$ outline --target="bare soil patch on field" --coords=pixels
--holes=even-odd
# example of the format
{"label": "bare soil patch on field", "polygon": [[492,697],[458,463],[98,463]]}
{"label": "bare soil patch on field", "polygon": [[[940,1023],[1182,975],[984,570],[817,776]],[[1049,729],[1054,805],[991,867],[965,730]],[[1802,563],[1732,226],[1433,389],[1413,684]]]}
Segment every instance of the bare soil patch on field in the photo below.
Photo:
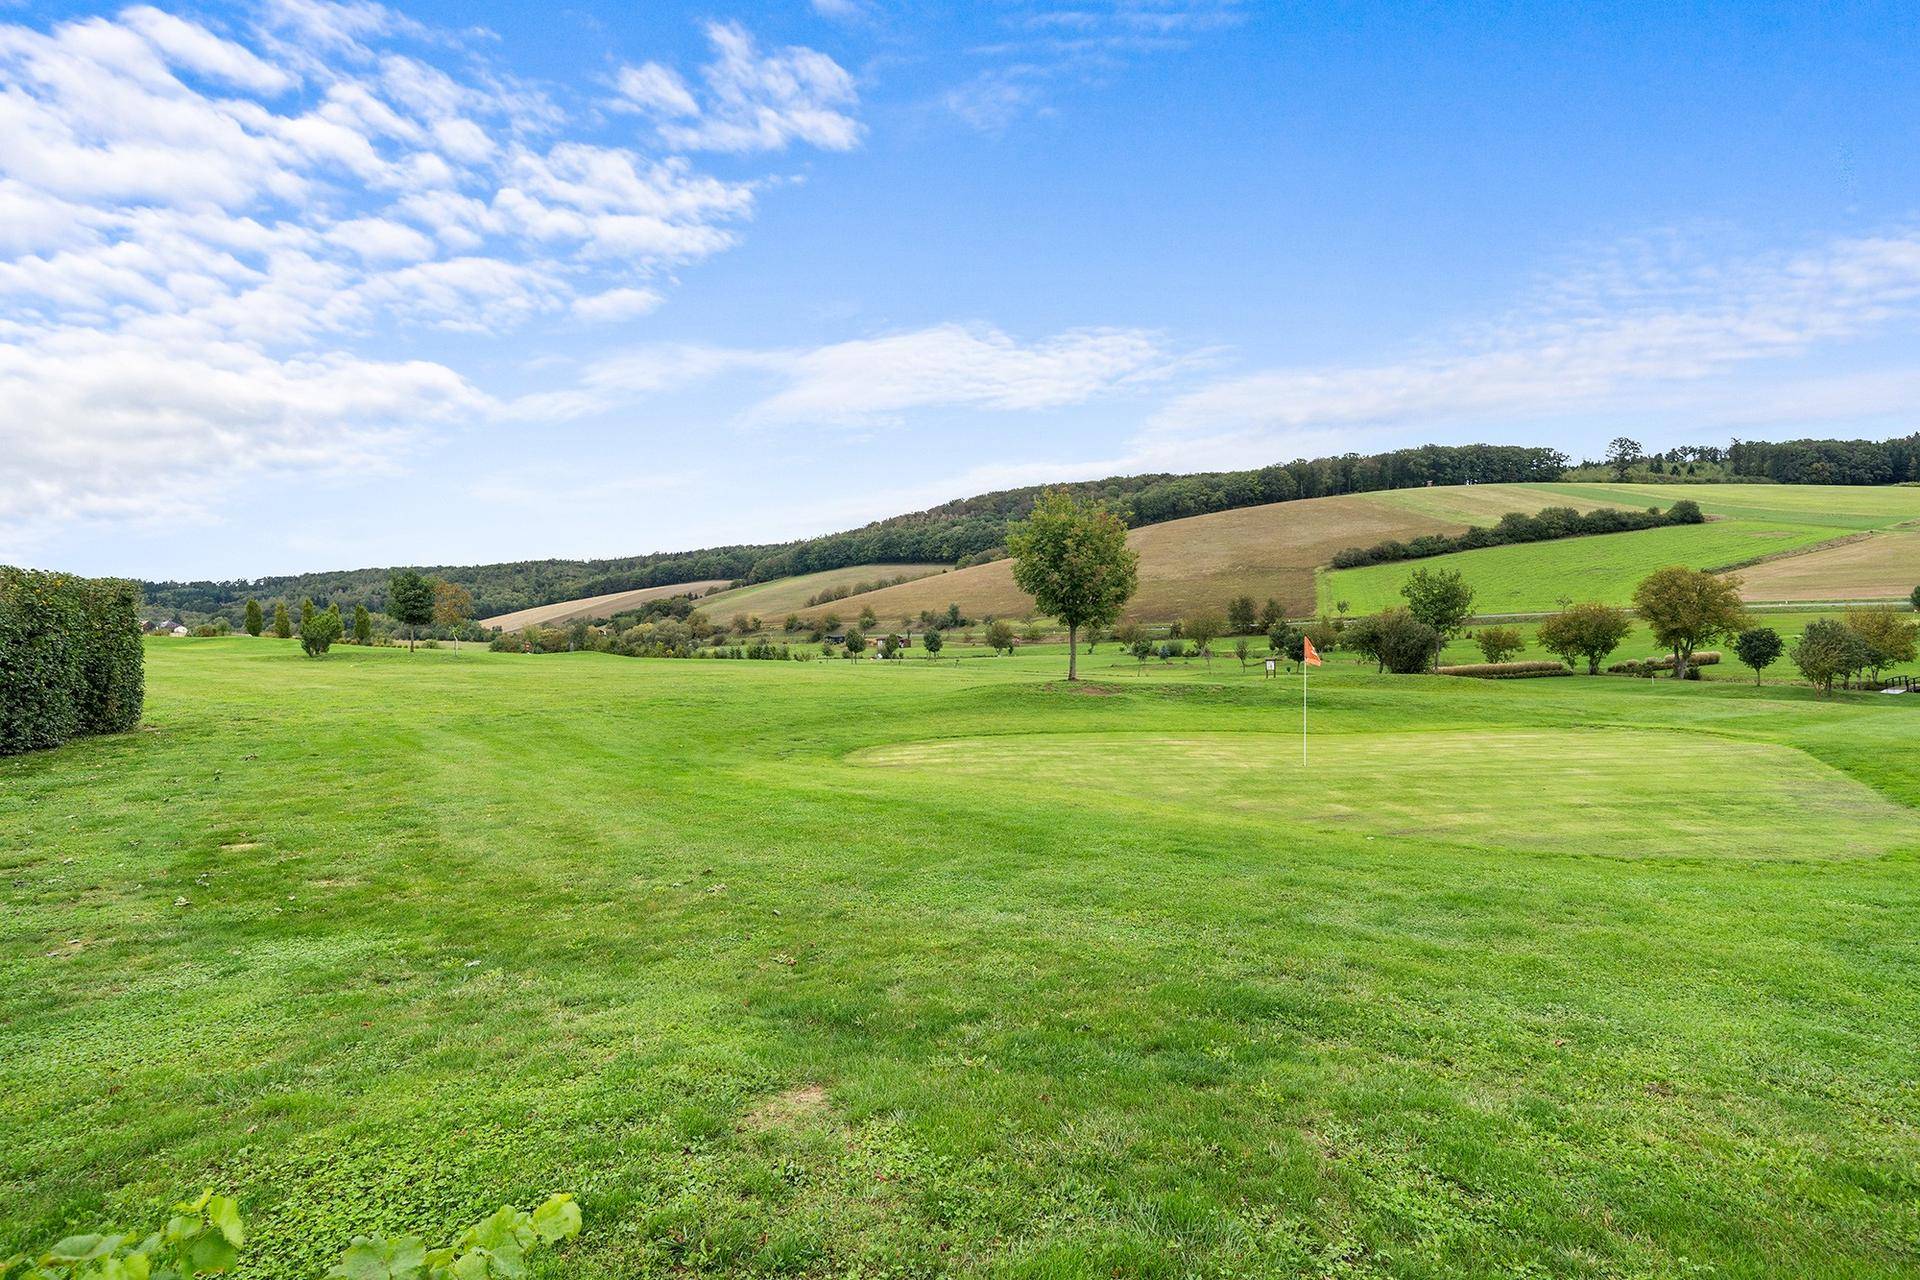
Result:
{"label": "bare soil patch on field", "polygon": [[1742,597],[1754,601],[1792,601],[1905,599],[1920,582],[1920,532],[1886,531],[1792,555],[1773,559],[1740,570]]}

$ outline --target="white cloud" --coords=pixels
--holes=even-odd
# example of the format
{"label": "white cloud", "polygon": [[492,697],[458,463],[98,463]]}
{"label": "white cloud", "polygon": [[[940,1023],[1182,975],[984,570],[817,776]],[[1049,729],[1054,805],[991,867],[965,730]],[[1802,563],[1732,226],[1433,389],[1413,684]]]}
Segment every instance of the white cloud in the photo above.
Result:
{"label": "white cloud", "polygon": [[44,529],[77,519],[198,518],[224,505],[231,485],[282,472],[359,472],[388,465],[415,442],[417,429],[488,411],[488,400],[455,372],[428,362],[379,362],[336,353],[296,360],[275,359],[243,344],[169,343],[123,335],[66,331],[25,342],[0,342],[0,397],[10,466],[0,470],[0,545],[20,543],[25,529]]}
{"label": "white cloud", "polygon": [[650,313],[664,303],[664,296],[653,289],[633,288],[617,288],[599,294],[575,298],[572,307],[573,314],[583,320],[596,323],[616,322],[633,319]]}
{"label": "white cloud", "polygon": [[415,228],[386,218],[361,218],[339,223],[326,232],[326,238],[348,248],[365,260],[371,262],[415,262],[434,256],[435,250],[432,240]]}
{"label": "white cloud", "polygon": [[1053,98],[1062,87],[1107,81],[1143,57],[1185,50],[1203,35],[1238,25],[1250,12],[1243,0],[1085,0],[1070,7],[1011,0],[996,9],[1006,37],[970,51],[986,63],[937,96],[939,105],[971,127],[988,133],[1000,133],[1023,116],[1053,114]]}
{"label": "white cloud", "polygon": [[[109,17],[0,23],[0,450],[11,462],[0,479],[0,537],[29,524],[152,513],[240,476],[366,466],[400,457],[443,426],[525,410],[534,400],[501,401],[449,366],[393,358],[421,330],[501,334],[549,316],[590,324],[625,322],[663,304],[662,272],[728,249],[753,211],[758,184],[700,173],[686,157],[591,143],[545,92],[494,69],[479,52],[377,4],[278,0],[252,10],[253,27],[231,32],[141,4]],[[742,148],[727,132],[835,143],[858,129],[832,106],[852,99],[850,83],[831,61],[802,49],[760,56],[738,26],[712,30],[719,52],[689,126],[709,144]]]}
{"label": "white cloud", "polygon": [[242,88],[265,94],[277,94],[293,88],[298,79],[285,69],[269,63],[245,47],[215,35],[200,27],[148,6],[136,6],[122,11],[119,20],[138,32],[175,66]]}
{"label": "white cloud", "polygon": [[669,117],[691,117],[700,114],[700,108],[683,79],[675,72],[655,62],[649,62],[638,67],[628,66],[621,68],[615,81],[619,96],[615,103],[616,107]]}
{"label": "white cloud", "polygon": [[1165,437],[1329,431],[1343,428],[1418,426],[1468,419],[1479,422],[1539,420],[1605,408],[1629,396],[1641,399],[1758,363],[1790,359],[1818,345],[1859,335],[1920,312],[1920,233],[1842,240],[1808,251],[1741,262],[1656,263],[1615,257],[1550,283],[1536,303],[1485,329],[1404,359],[1369,365],[1273,370],[1219,381],[1173,400],[1153,418],[1153,433]]}
{"label": "white cloud", "polygon": [[797,350],[747,350],[683,345],[646,348],[604,361],[589,370],[583,384],[601,408],[627,397],[658,394],[730,374],[758,375],[772,389],[742,412],[743,424],[865,425],[893,421],[911,410],[966,408],[992,412],[1021,412],[1061,408],[1159,383],[1185,366],[1189,358],[1170,353],[1156,335],[1136,330],[1076,329],[1025,344],[990,326],[945,325]]}
{"label": "white cloud", "polygon": [[849,150],[860,142],[862,127],[847,111],[858,103],[853,78],[829,56],[799,45],[763,55],[752,38],[738,23],[711,23],[706,31],[716,57],[702,69],[703,102],[677,73],[656,63],[622,68],[616,78],[615,108],[653,116],[660,138],[673,149],[740,152],[781,149],[795,141],[830,150]]}

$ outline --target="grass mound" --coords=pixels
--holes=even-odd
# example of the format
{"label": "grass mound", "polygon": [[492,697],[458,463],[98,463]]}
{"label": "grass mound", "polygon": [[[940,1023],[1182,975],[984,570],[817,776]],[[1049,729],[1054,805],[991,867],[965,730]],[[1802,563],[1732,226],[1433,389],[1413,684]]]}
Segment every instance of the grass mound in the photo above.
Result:
{"label": "grass mound", "polygon": [[1129,733],[1023,735],[1007,738],[913,742],[870,749],[852,757],[863,766],[920,773],[919,785],[1046,793],[1051,803],[1091,805],[1111,813],[1151,813],[1173,793],[1186,806],[1265,824],[1281,819],[1295,841],[1317,832],[1362,833],[1366,838],[1440,840],[1520,853],[1647,857],[1825,860],[1876,856],[1920,847],[1920,818],[1840,772],[1788,747],[1620,729],[1537,729],[1500,732],[1336,733],[1308,737],[1309,767],[1302,770],[1297,732],[1165,735]]}

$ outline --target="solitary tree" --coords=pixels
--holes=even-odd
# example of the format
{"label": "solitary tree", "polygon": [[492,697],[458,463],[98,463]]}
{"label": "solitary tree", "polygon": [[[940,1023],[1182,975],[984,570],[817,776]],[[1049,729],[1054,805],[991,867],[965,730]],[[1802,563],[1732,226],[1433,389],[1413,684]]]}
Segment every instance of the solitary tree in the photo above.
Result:
{"label": "solitary tree", "polygon": [[1542,647],[1560,657],[1570,667],[1576,667],[1579,660],[1586,660],[1588,675],[1598,674],[1602,663],[1619,645],[1631,631],[1631,620],[1625,610],[1598,602],[1572,605],[1542,622],[1537,632],[1537,638]]}
{"label": "solitary tree", "polygon": [[364,604],[355,604],[352,631],[354,642],[360,645],[370,645],[372,638],[372,630],[371,617]]}
{"label": "solitary tree", "polygon": [[1098,504],[1082,504],[1063,490],[1052,490],[1040,497],[1027,520],[1012,527],[1007,544],[1014,561],[1013,574],[1016,584],[1035,599],[1038,608],[1066,625],[1069,633],[1069,680],[1077,680],[1077,649],[1081,627],[1111,624],[1136,589],[1138,555],[1126,545],[1126,528],[1117,516]]}
{"label": "solitary tree", "polygon": [[1424,624],[1435,633],[1435,644],[1429,665],[1437,665],[1440,650],[1453,635],[1457,634],[1471,613],[1474,593],[1457,570],[1423,568],[1414,571],[1400,593],[1408,600],[1408,611],[1415,620]]}
{"label": "solitary tree", "polygon": [[870,605],[863,607],[858,617],[858,626],[863,630],[871,629],[877,625],[877,617]]}
{"label": "solitary tree", "polygon": [[336,604],[323,611],[319,611],[304,619],[301,630],[301,646],[308,656],[316,658],[324,656],[332,644],[340,638],[343,632],[343,623]]}
{"label": "solitary tree", "polygon": [[1384,661],[1379,645],[1384,620],[1377,616],[1363,616],[1348,623],[1342,633],[1342,643],[1349,650],[1363,657],[1370,657],[1376,660],[1377,670],[1384,670]]}
{"label": "solitary tree", "polygon": [[1011,654],[1015,646],[1015,637],[1011,625],[1005,621],[996,619],[986,628],[985,641],[991,650],[1003,654]]}
{"label": "solitary tree", "polygon": [[1733,636],[1746,626],[1747,615],[1738,594],[1739,578],[1719,576],[1681,566],[1670,566],[1654,572],[1637,585],[1632,599],[1640,616],[1650,624],[1656,641],[1673,652],[1673,678],[1685,680],[1693,652],[1701,645],[1723,636]]}
{"label": "solitary tree", "polygon": [[1483,628],[1473,637],[1486,662],[1494,664],[1503,663],[1526,648],[1525,636],[1516,628],[1508,626]]}
{"label": "solitary tree", "polygon": [[849,629],[846,635],[845,642],[846,652],[850,655],[858,655],[864,652],[867,646],[866,637],[859,628]]}
{"label": "solitary tree", "polygon": [[1262,607],[1257,620],[1258,629],[1263,634],[1271,632],[1273,628],[1285,621],[1284,610],[1277,600],[1270,597]]}
{"label": "solitary tree", "polygon": [[1909,601],[1911,605],[1916,611],[1920,611],[1920,585],[1916,585],[1909,597]]}
{"label": "solitary tree", "polygon": [[455,631],[472,616],[473,602],[471,593],[460,584],[438,579],[432,585],[432,620],[434,624],[446,628],[451,632]]}
{"label": "solitary tree", "polygon": [[390,573],[387,596],[388,612],[395,620],[408,628],[408,651],[413,652],[416,628],[430,623],[433,617],[434,603],[434,592],[432,584],[420,574],[409,569]]}
{"label": "solitary tree", "polygon": [[276,601],[274,606],[273,621],[274,634],[278,639],[290,639],[293,633],[290,616],[284,601]]}
{"label": "solitary tree", "polygon": [[937,629],[927,631],[922,634],[921,641],[923,648],[930,657],[937,656],[943,647],[944,642],[942,633]]}
{"label": "solitary tree", "polygon": [[301,604],[299,612],[300,629],[303,633],[314,617],[315,609],[313,601],[309,598],[304,598]]}
{"label": "solitary tree", "polygon": [[1613,469],[1617,480],[1624,482],[1628,477],[1632,466],[1642,458],[1642,446],[1635,440],[1623,436],[1614,438],[1607,447],[1606,461]]}
{"label": "solitary tree", "polygon": [[1756,627],[1741,631],[1734,640],[1735,653],[1740,662],[1756,672],[1756,685],[1760,684],[1764,669],[1776,662],[1783,652],[1783,642],[1777,632],[1768,627]]}
{"label": "solitary tree", "polygon": [[244,626],[248,635],[258,637],[262,634],[264,627],[262,609],[257,599],[250,598],[246,601],[244,619]]}
{"label": "solitary tree", "polygon": [[1140,665],[1139,669],[1143,674],[1146,661],[1154,655],[1155,643],[1145,631],[1136,627],[1129,639],[1125,641],[1128,652],[1132,654]]}
{"label": "solitary tree", "polygon": [[1212,642],[1226,631],[1227,623],[1216,611],[1205,610],[1183,621],[1183,635],[1193,640],[1197,651],[1210,664]]}
{"label": "solitary tree", "polygon": [[1242,595],[1231,601],[1228,608],[1227,620],[1230,635],[1245,635],[1253,632],[1257,621],[1256,605],[1251,596]]}

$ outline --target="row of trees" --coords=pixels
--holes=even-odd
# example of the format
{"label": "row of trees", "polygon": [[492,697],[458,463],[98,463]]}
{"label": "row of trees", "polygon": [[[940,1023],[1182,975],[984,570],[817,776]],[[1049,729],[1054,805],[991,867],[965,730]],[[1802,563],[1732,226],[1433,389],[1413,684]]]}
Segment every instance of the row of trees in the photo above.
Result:
{"label": "row of trees", "polygon": [[1706,518],[1696,502],[1683,498],[1664,512],[1652,507],[1643,512],[1601,507],[1584,514],[1571,507],[1550,507],[1532,515],[1519,512],[1506,513],[1493,527],[1474,526],[1459,535],[1427,534],[1405,541],[1390,538],[1367,547],[1348,547],[1334,554],[1330,565],[1337,569],[1424,558],[1489,547],[1701,523]]}
{"label": "row of trees", "polygon": [[[411,570],[393,573],[386,594],[391,622],[406,627],[409,651],[413,651],[417,628],[431,624],[455,630],[472,618],[473,596],[461,585],[443,580],[431,581]],[[322,657],[348,633],[338,600],[319,610],[309,597],[298,606],[298,629],[284,599],[274,601],[271,622],[272,636],[288,640],[298,635],[304,651],[311,657]],[[352,640],[360,645],[372,644],[375,632],[374,614],[363,604],[353,605]],[[243,607],[243,626],[248,635],[258,637],[266,633],[269,624],[259,599],[250,596]]]}

